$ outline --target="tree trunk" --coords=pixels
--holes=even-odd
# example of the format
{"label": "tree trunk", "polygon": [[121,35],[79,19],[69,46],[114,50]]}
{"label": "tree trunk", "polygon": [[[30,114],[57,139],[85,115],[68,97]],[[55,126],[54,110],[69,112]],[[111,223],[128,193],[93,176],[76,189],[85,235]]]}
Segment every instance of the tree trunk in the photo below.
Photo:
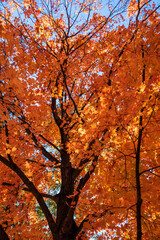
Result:
{"label": "tree trunk", "polygon": [[3,240],[9,240],[9,238],[2,226],[1,224],[0,227],[0,239]]}
{"label": "tree trunk", "polygon": [[141,207],[142,203],[141,192],[140,175],[140,152],[142,137],[142,130],[143,132],[142,123],[142,116],[140,116],[139,127],[139,131],[138,142],[136,156],[136,182],[137,196],[136,213],[137,229],[137,240],[141,240],[142,238],[142,234],[141,217]]}
{"label": "tree trunk", "polygon": [[69,197],[74,194],[74,181],[73,174],[74,170],[71,165],[70,161],[70,157],[65,148],[61,151],[61,161],[62,159],[61,166],[61,180],[62,178],[61,189],[59,194],[59,198],[57,204],[57,218],[56,222],[57,226],[56,240],[74,240],[76,237],[78,228],[74,220],[74,210],[75,210],[72,205],[72,197]]}

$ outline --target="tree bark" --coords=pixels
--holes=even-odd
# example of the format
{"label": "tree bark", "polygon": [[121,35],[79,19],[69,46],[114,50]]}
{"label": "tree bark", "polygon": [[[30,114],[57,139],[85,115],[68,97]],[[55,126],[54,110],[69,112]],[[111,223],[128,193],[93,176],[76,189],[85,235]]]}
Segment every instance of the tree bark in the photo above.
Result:
{"label": "tree bark", "polygon": [[136,184],[137,196],[136,213],[137,229],[137,240],[141,240],[142,238],[142,234],[141,217],[141,207],[142,203],[141,192],[140,175],[140,151],[142,136],[142,130],[143,132],[142,123],[142,116],[140,116],[139,127],[139,132],[137,148],[136,155]]}
{"label": "tree bark", "polygon": [[0,227],[0,239],[3,240],[10,240],[8,236],[2,226],[1,224]]}

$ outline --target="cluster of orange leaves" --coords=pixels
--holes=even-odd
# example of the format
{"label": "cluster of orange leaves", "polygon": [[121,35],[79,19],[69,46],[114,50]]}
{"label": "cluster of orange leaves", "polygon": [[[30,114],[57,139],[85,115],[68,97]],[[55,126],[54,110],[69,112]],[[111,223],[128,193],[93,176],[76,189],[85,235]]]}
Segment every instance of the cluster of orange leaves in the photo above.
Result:
{"label": "cluster of orange leaves", "polygon": [[[14,161],[41,192],[47,193],[61,184],[61,176],[59,171],[48,161],[43,157],[40,144],[44,145],[56,158],[60,158],[59,154],[39,136],[43,135],[58,148],[61,148],[60,133],[51,113],[51,96],[56,98],[59,102],[58,106],[60,111],[61,100],[65,98],[63,94],[65,87],[60,80],[57,88],[56,81],[57,76],[61,70],[61,66],[67,58],[66,68],[67,84],[76,105],[78,114],[73,114],[74,104],[67,95],[63,107],[71,118],[70,125],[75,126],[70,130],[67,148],[70,157],[72,166],[77,169],[81,160],[87,156],[92,161],[93,151],[98,157],[98,163],[94,172],[81,193],[75,214],[77,223],[81,222],[88,214],[88,220],[84,225],[84,231],[88,231],[88,236],[103,230],[102,239],[109,236],[116,240],[118,235],[123,239],[136,239],[136,195],[135,158],[140,126],[138,121],[141,115],[143,119],[143,131],[141,147],[140,164],[142,201],[142,227],[144,239],[158,239],[159,235],[158,228],[160,221],[160,207],[157,203],[160,199],[159,187],[160,181],[160,163],[159,159],[160,153],[159,129],[160,117],[159,112],[160,68],[159,53],[160,49],[159,42],[159,13],[155,11],[146,22],[140,21],[135,36],[134,32],[137,26],[134,21],[128,27],[122,25],[110,29],[106,26],[85,43],[84,33],[80,26],[75,26],[79,34],[67,39],[69,47],[62,41],[63,29],[67,28],[65,20],[62,15],[55,20],[41,13],[42,9],[38,9],[36,2],[31,1],[36,21],[22,24],[21,20],[16,16],[11,25],[12,10],[14,18],[14,7],[6,10],[5,19],[1,16],[0,29],[0,68],[1,73],[0,86],[0,135],[1,141],[0,154],[7,158],[10,154]],[[9,235],[17,239],[49,239],[46,220],[37,215],[35,199],[30,192],[25,191],[25,186],[16,174],[1,162],[0,167],[0,222],[4,227]],[[94,15],[85,30],[87,35],[90,27],[97,26],[103,18]],[[24,15],[30,17],[30,1],[24,1]],[[81,166],[82,170],[81,177],[88,171],[92,170],[93,166],[90,164]],[[27,135],[26,131],[29,127],[39,142],[36,147],[31,134]],[[131,1],[128,11],[134,17],[135,1]],[[95,138],[94,146],[89,150],[89,143]],[[66,49],[71,46],[73,47],[67,56]],[[144,18],[150,14],[145,8]],[[64,130],[67,123],[63,118]],[[107,82],[111,78],[111,86]],[[6,133],[6,124],[8,131],[8,137]],[[102,134],[106,128],[105,136]],[[145,80],[143,79],[145,70]]]}

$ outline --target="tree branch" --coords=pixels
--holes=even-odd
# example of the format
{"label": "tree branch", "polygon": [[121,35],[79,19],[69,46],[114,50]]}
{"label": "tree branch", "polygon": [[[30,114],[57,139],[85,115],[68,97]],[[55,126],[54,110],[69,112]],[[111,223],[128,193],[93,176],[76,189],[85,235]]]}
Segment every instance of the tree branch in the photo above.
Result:
{"label": "tree branch", "polygon": [[59,164],[60,162],[50,153],[39,143],[38,142],[37,138],[36,137],[31,131],[29,128],[25,128],[26,131],[29,136],[30,134],[33,141],[34,142],[36,147],[37,147],[41,150],[43,155],[49,160],[54,163]]}
{"label": "tree branch", "polygon": [[151,172],[149,171],[153,170],[157,168],[160,168],[160,166],[155,166],[157,167],[153,167],[143,171],[138,174],[140,175],[146,172]]}
{"label": "tree branch", "polygon": [[0,225],[0,239],[3,240],[9,240],[9,238],[7,234],[1,224]]}
{"label": "tree branch", "polygon": [[[43,193],[39,193],[45,198],[47,198],[53,200],[56,204],[58,202],[59,198],[59,194],[57,194],[53,196],[49,194]],[[31,192],[29,188],[24,187],[23,190],[29,192]]]}
{"label": "tree branch", "polygon": [[39,192],[33,183],[34,182],[31,182],[21,169],[12,161],[12,162],[9,161],[4,157],[0,155],[0,161],[16,173],[34,196],[38,202],[47,220],[49,226],[52,233],[53,237],[55,236],[56,227],[56,223],[55,223],[51,214],[44,200],[42,195]]}
{"label": "tree branch", "polygon": [[42,138],[52,146],[60,153],[61,153],[61,150],[54,144],[48,140],[42,135],[40,134],[39,136]]}

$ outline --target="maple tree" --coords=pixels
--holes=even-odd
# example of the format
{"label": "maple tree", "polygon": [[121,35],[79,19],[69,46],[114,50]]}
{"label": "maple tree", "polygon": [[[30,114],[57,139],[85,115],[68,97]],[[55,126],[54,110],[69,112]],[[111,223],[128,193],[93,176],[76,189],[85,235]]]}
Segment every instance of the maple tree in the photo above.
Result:
{"label": "maple tree", "polygon": [[96,233],[101,233],[100,239],[156,239],[160,237],[158,229],[160,222],[159,189],[160,171],[159,152],[160,148],[159,135],[159,69],[159,6],[152,1],[141,0],[135,1],[115,1],[107,3],[94,1],[35,1],[31,0],[15,1],[1,1],[0,22],[0,69],[1,73],[0,84],[0,134],[1,138],[0,159],[0,187],[1,191],[0,202],[0,235],[4,240],[13,239],[52,239],[57,240],[88,239]]}

